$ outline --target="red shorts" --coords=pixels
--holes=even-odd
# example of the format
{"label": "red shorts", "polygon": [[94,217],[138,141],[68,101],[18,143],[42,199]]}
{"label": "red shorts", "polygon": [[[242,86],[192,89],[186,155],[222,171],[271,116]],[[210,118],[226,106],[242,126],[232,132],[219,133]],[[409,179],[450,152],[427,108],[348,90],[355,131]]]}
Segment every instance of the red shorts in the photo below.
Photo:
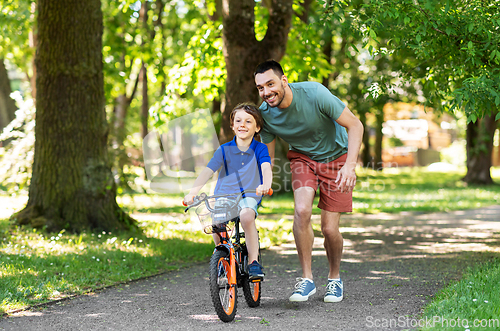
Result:
{"label": "red shorts", "polygon": [[292,187],[294,191],[298,188],[303,187],[312,187],[315,191],[320,187],[320,199],[318,205],[320,209],[333,212],[352,212],[352,192],[345,193],[341,193],[335,180],[336,180],[338,172],[344,164],[347,157],[347,153],[328,163],[322,163],[314,161],[304,154],[289,150],[287,156],[290,161],[290,166],[292,174]]}

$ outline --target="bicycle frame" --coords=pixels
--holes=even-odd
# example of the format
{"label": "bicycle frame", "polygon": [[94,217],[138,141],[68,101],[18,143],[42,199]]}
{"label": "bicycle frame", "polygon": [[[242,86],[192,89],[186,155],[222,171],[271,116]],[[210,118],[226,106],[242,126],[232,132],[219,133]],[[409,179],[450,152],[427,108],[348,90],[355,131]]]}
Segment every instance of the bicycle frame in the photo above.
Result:
{"label": "bicycle frame", "polygon": [[[245,193],[256,193],[255,190],[241,192],[237,194],[227,194],[208,196],[203,193],[195,198],[193,204],[187,207],[185,211],[204,203],[210,213],[212,222],[205,226],[200,215],[209,215],[202,211],[196,210],[205,233],[219,236],[219,241],[214,250],[210,263],[209,274],[211,296],[216,311],[220,319],[225,322],[232,321],[236,313],[237,305],[237,288],[242,286],[245,299],[250,308],[260,306],[261,290],[260,282],[263,280],[257,278],[250,280],[246,266],[248,258],[248,250],[245,243],[240,242],[245,233],[240,232],[240,210],[239,203]],[[228,201],[221,200],[221,204],[211,206],[208,199],[227,197],[232,196]],[[234,229],[229,223],[234,222]],[[271,188],[267,194],[272,195]]]}
{"label": "bicycle frame", "polygon": [[[237,285],[237,280],[236,269],[237,265],[235,249],[234,245],[226,229],[222,231],[217,233],[221,241],[215,248],[215,250],[226,250],[229,254],[229,261],[230,267],[228,283],[232,287]],[[236,221],[239,222],[239,220]]]}

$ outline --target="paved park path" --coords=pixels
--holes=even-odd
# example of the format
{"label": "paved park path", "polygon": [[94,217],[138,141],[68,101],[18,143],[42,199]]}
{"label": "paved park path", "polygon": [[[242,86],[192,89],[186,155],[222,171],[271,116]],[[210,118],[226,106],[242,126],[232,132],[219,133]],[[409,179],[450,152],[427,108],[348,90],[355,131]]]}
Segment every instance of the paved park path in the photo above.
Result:
{"label": "paved park path", "polygon": [[438,290],[451,281],[458,279],[466,267],[500,252],[500,205],[476,210],[428,214],[411,214],[345,215],[342,219],[342,230],[345,241],[341,275],[345,285],[345,297],[341,303],[329,304],[323,302],[327,273],[327,262],[320,234],[316,234],[313,262],[313,270],[318,293],[304,303],[290,303],[288,299],[300,270],[294,244],[287,244],[263,252],[266,275],[260,308],[248,308],[240,290],[236,321],[226,324],[218,320],[211,303],[207,286],[207,264],[199,264],[184,269],[49,305],[44,308],[23,312],[0,320],[0,330],[222,330],[322,330],[388,330],[377,326],[392,321],[394,327],[389,330],[413,329],[424,307]]}

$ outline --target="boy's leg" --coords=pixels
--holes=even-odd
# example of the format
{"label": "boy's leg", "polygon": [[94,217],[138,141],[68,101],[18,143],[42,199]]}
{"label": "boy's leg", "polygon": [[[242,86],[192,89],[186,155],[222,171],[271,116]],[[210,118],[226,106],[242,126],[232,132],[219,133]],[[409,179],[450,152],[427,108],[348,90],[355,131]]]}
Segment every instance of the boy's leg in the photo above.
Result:
{"label": "boy's leg", "polygon": [[255,211],[251,208],[243,208],[240,213],[240,221],[242,226],[245,233],[245,240],[248,252],[249,263],[253,262],[254,260],[258,260],[258,255],[259,241],[258,234],[255,222],[256,215]]}
{"label": "boy's leg", "polygon": [[218,234],[214,233],[212,235],[213,237],[215,246],[218,246],[220,243],[220,239]]}
{"label": "boy's leg", "polygon": [[240,215],[240,221],[242,226],[245,233],[245,240],[248,252],[249,263],[254,261],[258,261],[259,247],[259,243],[258,232],[256,226],[255,220],[258,214],[257,210],[258,206],[258,202],[254,198],[248,197],[241,200],[239,204],[241,208]]}

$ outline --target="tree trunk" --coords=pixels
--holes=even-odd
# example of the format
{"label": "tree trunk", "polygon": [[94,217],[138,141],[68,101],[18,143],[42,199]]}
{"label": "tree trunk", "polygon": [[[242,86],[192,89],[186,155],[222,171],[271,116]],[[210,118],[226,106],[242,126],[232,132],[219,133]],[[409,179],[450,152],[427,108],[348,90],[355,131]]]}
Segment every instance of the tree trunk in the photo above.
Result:
{"label": "tree trunk", "polygon": [[359,118],[364,127],[363,142],[363,148],[361,154],[362,162],[362,166],[365,167],[370,167],[370,165],[372,161],[372,157],[370,151],[370,145],[369,141],[370,135],[370,129],[366,122],[367,122],[366,116],[367,112],[365,111],[360,111],[359,114]]}
{"label": "tree trunk", "polygon": [[[230,128],[229,116],[233,108],[240,102],[250,101],[259,104],[259,98],[254,79],[253,72],[258,64],[269,59],[280,61],[284,54],[287,46],[288,34],[290,30],[293,11],[292,6],[293,0],[274,0],[267,3],[269,13],[268,28],[265,36],[261,41],[257,41],[254,28],[255,19],[254,12],[255,0],[223,0],[222,10],[223,24],[223,48],[227,73],[226,84],[225,101],[221,109],[222,115],[219,139],[221,144],[232,139],[233,133]],[[275,167],[274,188],[280,188],[276,191],[286,191],[286,182],[290,177],[290,172],[286,172],[283,168],[285,166],[287,149],[282,148],[283,141],[277,137],[275,158],[280,161],[279,167],[280,171],[277,175]]]}
{"label": "tree trunk", "polygon": [[220,142],[224,143],[232,139],[233,134],[230,128],[229,114],[239,102],[251,101],[257,103],[259,99],[253,75],[255,68],[259,63],[271,58],[278,61],[283,57],[285,51],[293,13],[292,0],[274,0],[270,5],[268,27],[265,37],[261,42],[256,40],[254,26],[255,20],[254,7],[257,3],[253,0],[223,0],[223,48],[227,72],[225,100],[225,105],[222,111],[222,119],[220,135]]}
{"label": "tree trunk", "polygon": [[378,107],[376,115],[376,134],[374,150],[375,157],[374,161],[374,165],[373,165],[376,170],[382,170],[383,168],[382,153],[382,147],[383,135],[382,131],[384,119],[383,105],[382,105]]}
{"label": "tree trunk", "polygon": [[195,160],[192,152],[193,142],[191,130],[191,123],[189,118],[183,117],[181,120],[181,145],[182,147],[180,151],[180,170],[194,172],[195,170]]}
{"label": "tree trunk", "polygon": [[12,92],[10,84],[10,80],[4,63],[4,59],[0,58],[0,134],[4,128],[15,118],[15,112],[17,108],[14,100],[9,96]]}
{"label": "tree trunk", "polygon": [[28,224],[34,227],[45,227],[49,231],[58,231],[64,229],[75,232],[91,229],[110,231],[131,228],[135,222],[119,208],[116,202],[116,191],[107,155],[107,127],[105,108],[102,55],[102,42],[103,24],[100,0],[39,0],[38,5],[38,45],[36,61],[37,71],[37,114],[35,132],[36,137],[33,170],[27,207],[15,216],[18,224]]}
{"label": "tree trunk", "polygon": [[[36,62],[36,53],[32,60],[32,72],[31,76],[27,72],[28,79],[30,82],[31,91],[31,95],[34,101],[35,106],[36,104],[36,86],[37,70],[35,60]],[[29,46],[34,49],[36,49],[38,42],[37,38],[38,40],[36,29],[35,25],[31,31],[30,30],[29,37]],[[33,1],[31,4],[31,13],[32,17],[34,17],[36,13],[37,7],[37,2]]]}
{"label": "tree trunk", "polygon": [[495,117],[495,113],[491,115],[487,115],[481,119],[467,124],[466,138],[467,162],[467,174],[462,180],[470,184],[488,185],[493,183],[490,172],[490,169],[492,165],[492,160],[493,140],[496,127]]}

